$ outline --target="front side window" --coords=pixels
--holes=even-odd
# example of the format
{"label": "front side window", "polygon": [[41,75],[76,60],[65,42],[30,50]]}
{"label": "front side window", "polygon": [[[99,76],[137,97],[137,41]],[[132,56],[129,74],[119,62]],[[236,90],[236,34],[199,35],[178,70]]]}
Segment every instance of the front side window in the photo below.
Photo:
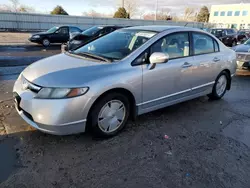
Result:
{"label": "front side window", "polygon": [[63,34],[64,35],[68,34],[68,28],[64,27],[62,29],[61,27],[58,31],[59,34]]}
{"label": "front side window", "polygon": [[197,33],[193,33],[193,40],[194,50],[194,54],[197,55],[209,53],[213,53],[214,51],[214,39],[211,37],[205,34]]}
{"label": "front side window", "polygon": [[240,11],[235,11],[234,16],[240,16]]}
{"label": "front side window", "polygon": [[243,11],[242,14],[242,16],[248,16],[248,11]]}
{"label": "front side window", "polygon": [[225,16],[225,11],[221,11],[223,12],[220,12],[220,16]]}
{"label": "front side window", "polygon": [[189,56],[189,51],[190,53],[189,46],[189,37],[188,33],[174,33],[176,34],[171,34],[161,39],[157,42],[151,46],[151,54],[155,52],[160,52],[168,54],[170,59],[184,57]]}
{"label": "front side window", "polygon": [[214,16],[218,16],[219,14],[218,10],[217,12],[216,10],[214,13]]}
{"label": "front side window", "polygon": [[232,16],[233,12],[232,11],[228,11],[227,14],[227,16]]}
{"label": "front side window", "polygon": [[45,32],[49,33],[53,33],[58,30],[59,27],[53,27]]}
{"label": "front side window", "polygon": [[118,60],[122,59],[127,56],[142,45],[151,38],[158,33],[151,31],[136,30],[124,29],[122,30],[118,30],[111,33],[95,40],[91,42],[72,52],[72,53],[77,54],[79,55],[88,53],[96,56],[100,56],[112,60]]}

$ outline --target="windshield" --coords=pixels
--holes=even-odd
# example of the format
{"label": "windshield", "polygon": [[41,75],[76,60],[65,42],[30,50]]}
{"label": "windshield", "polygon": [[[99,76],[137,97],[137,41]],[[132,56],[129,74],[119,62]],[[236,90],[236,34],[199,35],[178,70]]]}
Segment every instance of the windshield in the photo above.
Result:
{"label": "windshield", "polygon": [[248,40],[244,42],[244,44],[249,45],[250,45],[250,39],[248,39]]}
{"label": "windshield", "polygon": [[118,30],[98,39],[91,42],[74,51],[73,53],[75,54],[79,54],[80,55],[86,53],[96,55],[113,60],[118,60],[122,59],[127,56],[132,52],[139,47],[156,34],[156,32],[149,31],[135,30],[127,30],[123,29],[125,30]]}
{"label": "windshield", "polygon": [[47,31],[45,32],[49,33],[53,33],[60,27],[53,27]]}
{"label": "windshield", "polygon": [[104,28],[102,27],[95,26],[93,27],[92,27],[82,32],[82,34],[88,36],[92,36],[96,34],[96,33],[102,29]]}

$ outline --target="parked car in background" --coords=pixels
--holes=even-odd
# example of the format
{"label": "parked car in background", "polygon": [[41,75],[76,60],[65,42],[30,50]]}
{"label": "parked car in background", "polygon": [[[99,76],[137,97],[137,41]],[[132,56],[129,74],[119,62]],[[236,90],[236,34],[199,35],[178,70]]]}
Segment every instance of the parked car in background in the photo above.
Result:
{"label": "parked car in background", "polygon": [[66,44],[62,44],[62,48],[61,46],[62,52],[75,49],[90,41],[98,38],[114,31],[123,27],[120,26],[110,25],[106,26],[94,26],[84,31],[83,32],[76,35],[69,40]]}
{"label": "parked car in background", "polygon": [[250,39],[248,39],[248,40],[239,45],[236,46],[232,48],[236,53],[237,57],[237,68],[240,69],[250,70]]}
{"label": "parked car in background", "polygon": [[249,38],[250,38],[250,30],[244,29],[243,30],[239,30],[237,33],[237,40],[240,44],[241,41],[245,41],[244,42]]}
{"label": "parked car in background", "polygon": [[96,135],[107,137],[115,135],[123,129],[129,117],[133,117],[142,114],[201,96],[207,95],[212,99],[218,99],[222,98],[231,85],[231,78],[236,72],[236,55],[234,51],[228,48],[212,35],[199,29],[183,27],[157,26],[139,26],[120,29],[86,44],[76,50],[49,57],[32,64],[21,73],[14,85],[15,106],[20,116],[32,126],[44,132],[61,135],[84,132],[87,125]]}
{"label": "parked car in background", "polygon": [[77,34],[82,32],[82,30],[77,27],[73,26],[56,26],[54,27],[53,27],[47,31],[33,34],[32,35],[29,39],[32,42],[36,43],[41,44],[44,46],[48,46],[52,43],[63,43],[67,42],[70,38],[75,36]]}
{"label": "parked car in background", "polygon": [[216,29],[212,29],[211,32],[211,33],[224,43],[226,46],[230,46],[231,47],[237,45],[238,39],[237,41],[238,34],[237,36],[237,31],[234,29],[225,29],[220,28]]}

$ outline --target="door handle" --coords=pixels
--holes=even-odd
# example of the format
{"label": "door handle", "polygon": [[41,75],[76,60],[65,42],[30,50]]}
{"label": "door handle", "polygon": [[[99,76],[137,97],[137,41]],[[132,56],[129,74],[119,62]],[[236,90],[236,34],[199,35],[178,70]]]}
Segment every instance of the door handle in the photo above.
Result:
{"label": "door handle", "polygon": [[192,64],[191,63],[185,62],[182,66],[182,68],[187,68],[192,66]]}
{"label": "door handle", "polygon": [[220,59],[216,57],[212,60],[215,62],[221,61],[220,60]]}

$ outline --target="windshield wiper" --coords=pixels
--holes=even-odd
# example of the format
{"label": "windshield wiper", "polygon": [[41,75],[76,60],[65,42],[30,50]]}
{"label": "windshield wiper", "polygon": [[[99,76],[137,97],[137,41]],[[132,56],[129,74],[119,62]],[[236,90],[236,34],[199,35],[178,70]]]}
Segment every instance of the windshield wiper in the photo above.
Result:
{"label": "windshield wiper", "polygon": [[106,58],[102,56],[97,55],[85,52],[78,52],[80,53],[76,53],[76,55],[82,55],[92,58],[100,60],[107,62],[111,62],[111,59]]}

